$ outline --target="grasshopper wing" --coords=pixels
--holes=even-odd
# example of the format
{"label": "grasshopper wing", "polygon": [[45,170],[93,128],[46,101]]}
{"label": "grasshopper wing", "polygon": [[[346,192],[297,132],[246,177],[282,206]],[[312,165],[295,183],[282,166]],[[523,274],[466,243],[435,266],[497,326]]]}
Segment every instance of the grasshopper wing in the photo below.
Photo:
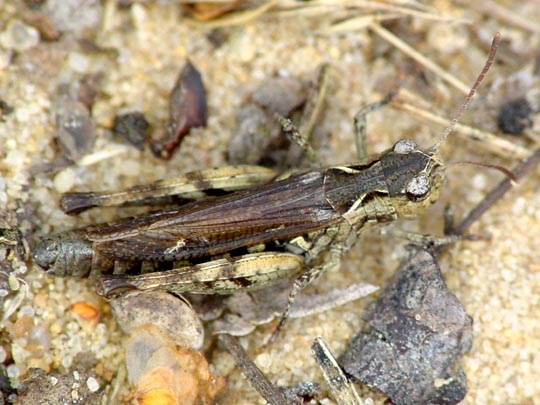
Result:
{"label": "grasshopper wing", "polygon": [[96,227],[88,231],[87,235],[99,253],[112,258],[135,260],[171,261],[225,253],[233,249],[292,237],[327,227],[340,221],[341,217],[327,200],[323,191],[325,172],[315,171],[245,191],[185,205],[180,208],[151,214],[136,218],[121,221],[105,227]]}

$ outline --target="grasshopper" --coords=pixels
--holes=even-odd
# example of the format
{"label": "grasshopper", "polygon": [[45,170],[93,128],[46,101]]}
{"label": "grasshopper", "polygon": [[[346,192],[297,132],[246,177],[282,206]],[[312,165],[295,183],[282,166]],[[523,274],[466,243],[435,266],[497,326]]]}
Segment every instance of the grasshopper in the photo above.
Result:
{"label": "grasshopper", "polygon": [[[34,256],[36,263],[51,274],[62,276],[85,276],[89,274],[98,277],[98,292],[107,298],[130,289],[163,289],[174,293],[229,294],[235,291],[263,288],[280,280],[301,273],[295,280],[285,310],[275,332],[282,328],[297,293],[322,273],[339,266],[343,254],[354,245],[360,234],[371,228],[418,215],[437,200],[444,180],[445,167],[438,154],[440,147],[468,105],[493,61],[499,39],[498,33],[494,39],[488,60],[460,110],[439,141],[432,148],[422,149],[410,140],[400,140],[389,150],[355,164],[335,166],[309,171],[251,187],[230,194],[188,203],[179,207],[122,220],[109,224],[95,225],[46,237],[36,249]],[[366,116],[374,107],[369,106],[356,114],[355,131],[358,138],[365,138]],[[281,120],[287,130],[294,132],[289,122]],[[201,179],[201,183],[210,187],[212,182]],[[93,195],[90,205],[99,205]],[[390,96],[376,107],[391,101]],[[85,208],[75,204],[74,211]],[[197,177],[193,173],[184,179]],[[72,196],[67,200],[76,200],[78,196]],[[132,191],[149,190],[143,187]]]}

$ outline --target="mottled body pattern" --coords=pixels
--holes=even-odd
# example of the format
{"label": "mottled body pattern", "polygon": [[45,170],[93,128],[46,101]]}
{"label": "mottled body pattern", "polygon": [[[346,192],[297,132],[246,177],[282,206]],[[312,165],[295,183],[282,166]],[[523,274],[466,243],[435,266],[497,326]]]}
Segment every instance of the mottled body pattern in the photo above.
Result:
{"label": "mottled body pattern", "polygon": [[[413,217],[436,199],[443,175],[442,164],[430,151],[419,150],[412,141],[400,141],[390,150],[363,163],[346,166],[337,166],[308,172],[227,195],[189,203],[176,208],[118,221],[112,224],[98,225],[50,236],[36,250],[35,258],[40,265],[54,274],[82,276],[112,272],[117,276],[105,276],[101,282],[104,295],[119,287],[162,288],[175,292],[228,293],[236,289],[260,288],[283,277],[283,273],[294,274],[303,269],[318,268],[316,273],[338,265],[342,254],[355,242],[359,233],[373,224],[384,224],[402,217]],[[233,251],[271,243],[277,250],[234,256]],[[134,276],[122,274],[132,272],[135,263],[139,272],[146,273],[160,268],[149,264],[171,263],[172,270]],[[232,280],[228,283],[217,286],[217,280]]]}

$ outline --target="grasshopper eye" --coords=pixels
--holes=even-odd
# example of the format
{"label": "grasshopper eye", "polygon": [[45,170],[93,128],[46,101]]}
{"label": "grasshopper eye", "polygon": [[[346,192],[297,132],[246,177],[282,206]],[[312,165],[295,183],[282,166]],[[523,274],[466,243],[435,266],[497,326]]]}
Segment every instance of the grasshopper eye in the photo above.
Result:
{"label": "grasshopper eye", "polygon": [[398,141],[395,145],[394,144],[393,150],[395,153],[400,154],[407,154],[413,152],[417,150],[417,146],[415,142],[411,140],[406,139]]}
{"label": "grasshopper eye", "polygon": [[429,180],[428,176],[424,174],[419,175],[414,177],[408,182],[406,189],[406,194],[408,199],[415,202],[424,200],[429,194],[431,189]]}

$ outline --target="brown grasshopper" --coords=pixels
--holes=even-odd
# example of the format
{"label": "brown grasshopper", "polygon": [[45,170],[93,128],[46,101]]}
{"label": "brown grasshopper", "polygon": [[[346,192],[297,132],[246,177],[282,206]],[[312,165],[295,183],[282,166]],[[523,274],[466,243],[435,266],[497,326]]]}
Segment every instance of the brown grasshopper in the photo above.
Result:
{"label": "brown grasshopper", "polygon": [[[420,148],[411,140],[400,140],[390,149],[379,155],[351,165],[335,166],[306,172],[222,196],[191,202],[176,208],[122,220],[109,224],[95,225],[46,237],[34,252],[35,261],[50,274],[84,276],[90,274],[98,277],[98,292],[106,297],[131,289],[162,289],[175,293],[228,294],[238,290],[251,290],[265,287],[283,278],[301,273],[294,283],[288,303],[277,329],[282,327],[297,293],[323,272],[339,266],[343,255],[365,230],[404,218],[415,217],[438,199],[446,168],[438,155],[440,147],[468,105],[493,61],[499,39],[498,33],[494,39],[488,60],[460,110],[437,144],[427,149]],[[357,114],[355,128],[358,138],[365,137],[366,114],[374,108],[369,106]],[[90,195],[88,206],[119,202],[110,194],[96,203],[96,195]],[[212,187],[212,181],[192,173],[184,179],[201,180],[199,189]],[[140,187],[129,192],[141,191],[142,200],[147,199],[148,188]],[[283,119],[284,128],[298,137],[288,121]],[[64,206],[70,201],[77,200],[77,195],[64,197]],[[73,210],[84,209],[78,202]],[[376,107],[390,101],[390,96]]]}

